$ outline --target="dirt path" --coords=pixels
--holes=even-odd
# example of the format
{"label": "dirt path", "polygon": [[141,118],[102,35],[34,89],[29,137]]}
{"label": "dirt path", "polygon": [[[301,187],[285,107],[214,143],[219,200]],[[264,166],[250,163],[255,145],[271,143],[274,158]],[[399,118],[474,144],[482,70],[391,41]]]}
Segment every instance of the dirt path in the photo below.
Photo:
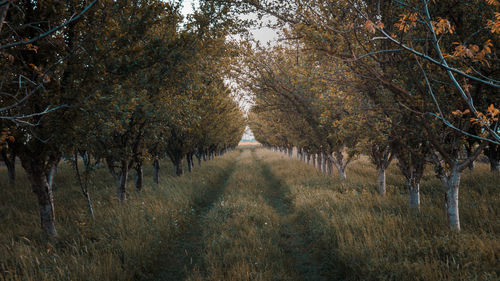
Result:
{"label": "dirt path", "polygon": [[272,172],[269,164],[264,161],[266,159],[260,159],[254,154],[255,159],[261,166],[261,173],[268,183],[265,193],[268,202],[277,212],[280,216],[281,223],[280,234],[282,238],[280,242],[280,246],[286,254],[292,258],[294,262],[294,266],[300,274],[296,280],[328,280],[321,275],[321,266],[310,252],[305,239],[307,235],[301,226],[296,224],[293,219],[293,211],[285,199],[287,188],[280,179],[275,176]]}
{"label": "dirt path", "polygon": [[306,234],[293,218],[293,211],[287,203],[285,197],[288,188],[272,172],[269,162],[254,150],[245,149],[236,159],[218,185],[195,209],[194,218],[190,226],[177,241],[176,247],[170,250],[169,258],[157,280],[187,280],[191,281],[212,280],[327,280],[320,275],[320,266],[311,255],[305,242]]}

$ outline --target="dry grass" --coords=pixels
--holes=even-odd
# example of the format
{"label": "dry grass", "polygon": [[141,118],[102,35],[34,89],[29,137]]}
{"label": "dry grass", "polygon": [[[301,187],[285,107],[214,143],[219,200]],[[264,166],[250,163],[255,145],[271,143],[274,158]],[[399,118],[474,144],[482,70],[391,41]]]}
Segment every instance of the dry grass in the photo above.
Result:
{"label": "dry grass", "polygon": [[[57,225],[59,233],[58,240],[46,241],[40,231],[36,200],[21,170],[17,188],[1,186],[2,194],[0,201],[0,280],[135,280],[150,279],[157,275],[169,258],[169,251],[174,248],[194,219],[197,206],[203,204],[208,194],[212,193],[227,176],[228,171],[238,153],[236,152],[206,163],[203,167],[190,174],[177,178],[171,177],[171,165],[164,163],[162,169],[162,184],[153,191],[151,181],[145,181],[145,191],[141,194],[131,194],[129,201],[125,204],[119,204],[115,199],[115,188],[112,180],[105,169],[98,170],[94,177],[91,192],[95,206],[96,217],[92,220],[88,217],[86,207],[69,166],[62,165],[56,178],[58,188],[55,194]],[[0,182],[6,183],[6,172],[2,170],[0,174]],[[146,169],[144,179],[151,180],[151,169]]]}
{"label": "dry grass", "polygon": [[[354,162],[348,170],[349,181],[342,183],[319,173],[311,167],[283,155],[255,147],[246,147],[210,162],[191,174],[176,178],[166,176],[167,168],[163,167],[163,185],[153,191],[151,182],[146,181],[146,190],[140,194],[132,194],[128,204],[121,205],[116,202],[113,182],[104,169],[98,171],[94,178],[91,192],[96,206],[96,216],[94,220],[88,218],[84,202],[69,167],[63,164],[57,177],[56,208],[60,238],[48,242],[40,233],[35,199],[29,190],[25,177],[20,177],[18,188],[1,187],[0,203],[0,280],[281,280],[500,280],[500,187],[499,176],[490,174],[486,165],[478,164],[474,172],[465,172],[462,182],[460,207],[463,229],[462,233],[450,233],[446,226],[442,192],[439,181],[428,170],[422,182],[422,212],[409,212],[402,178],[393,164],[388,173],[389,194],[385,199],[376,195],[376,174],[374,168],[364,159]],[[0,169],[0,182],[5,182],[6,172]],[[146,179],[151,179],[151,170],[146,170]]]}
{"label": "dry grass", "polygon": [[388,173],[389,195],[385,198],[380,198],[376,193],[376,174],[374,168],[364,159],[356,161],[348,171],[349,181],[342,183],[319,174],[312,167],[308,167],[297,161],[282,161],[285,156],[275,155],[261,151],[259,157],[266,159],[275,175],[282,180],[282,187],[287,189],[287,200],[291,207],[296,224],[304,227],[305,239],[313,250],[315,258],[322,266],[321,273],[329,279],[354,280],[500,280],[500,180],[498,176],[490,173],[487,166],[479,163],[474,172],[465,172],[462,180],[460,208],[463,228],[462,233],[451,233],[447,230],[444,208],[444,196],[439,182],[428,170],[422,184],[422,212],[409,212],[403,179],[393,165]]}
{"label": "dry grass", "polygon": [[187,280],[297,280],[296,272],[290,265],[291,261],[285,254],[280,244],[282,238],[280,234],[281,222],[277,209],[269,199],[268,193],[273,186],[263,175],[262,166],[254,160],[253,153],[249,150],[245,150],[238,161],[234,171],[227,184],[224,193],[204,219],[205,226],[202,252],[203,259],[200,265]]}

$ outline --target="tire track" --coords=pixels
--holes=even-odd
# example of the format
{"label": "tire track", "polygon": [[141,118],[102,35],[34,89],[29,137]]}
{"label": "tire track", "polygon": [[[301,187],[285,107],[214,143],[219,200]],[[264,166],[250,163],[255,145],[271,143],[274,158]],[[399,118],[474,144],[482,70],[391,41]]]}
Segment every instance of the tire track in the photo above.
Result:
{"label": "tire track", "polygon": [[154,280],[185,280],[192,270],[201,263],[201,254],[203,242],[203,219],[224,192],[235,168],[235,164],[241,156],[241,152],[228,168],[222,179],[217,185],[218,186],[214,191],[208,192],[204,200],[196,204],[194,218],[191,223],[189,228],[179,236],[175,247],[169,251],[167,260],[161,272]]}
{"label": "tire track", "polygon": [[[268,163],[265,162],[253,152],[253,156],[261,167],[261,173],[268,183],[265,193],[268,204],[274,208],[279,215],[281,220],[280,235],[282,239],[280,242],[280,246],[287,255],[292,257],[294,262],[294,266],[301,275],[295,280],[313,280],[318,281],[327,280],[329,279],[322,275],[322,266],[313,255],[307,245],[310,242],[306,241],[308,234],[303,231],[304,227],[297,225],[293,218],[293,211],[286,200],[287,187],[273,173]],[[279,160],[283,162],[288,160]]]}

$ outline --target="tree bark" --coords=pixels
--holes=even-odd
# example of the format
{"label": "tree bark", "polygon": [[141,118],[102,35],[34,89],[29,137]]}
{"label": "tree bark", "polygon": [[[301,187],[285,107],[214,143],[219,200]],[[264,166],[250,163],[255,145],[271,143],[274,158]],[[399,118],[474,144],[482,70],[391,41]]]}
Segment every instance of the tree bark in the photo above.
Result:
{"label": "tree bark", "polygon": [[490,171],[493,172],[498,172],[496,173],[500,172],[500,161],[498,160],[490,159]]}
{"label": "tree bark", "polygon": [[386,194],[386,170],[381,167],[379,167],[378,170],[378,191],[380,195],[385,196]]}
{"label": "tree bark", "polygon": [[10,2],[12,1],[8,0],[4,5],[0,6],[0,32],[1,32],[4,20],[5,20],[10,4]]}
{"label": "tree bark", "polygon": [[500,172],[500,145],[490,144],[488,144],[488,146],[484,151],[484,153],[488,158],[490,165],[490,171],[493,172]]}
{"label": "tree bark", "polygon": [[403,165],[400,165],[400,168],[407,181],[407,189],[409,196],[409,207],[412,209],[420,209],[420,181],[422,176],[425,169],[425,163],[424,162],[420,163],[415,163],[414,166],[404,168]]}
{"label": "tree bark", "polygon": [[328,175],[331,176],[333,175],[333,164],[331,160],[331,158],[330,160],[327,156],[327,163]]}
{"label": "tree bark", "polygon": [[347,176],[346,175],[345,167],[341,165],[336,165],[337,167],[338,172],[341,179],[342,180],[346,180]]}
{"label": "tree bark", "polygon": [[327,165],[328,161],[328,157],[327,153],[323,153],[322,156],[322,172],[325,174],[329,173],[328,172],[328,167]]}
{"label": "tree bark", "polygon": [[176,176],[181,176],[183,173],[182,161],[182,157],[176,157],[174,160],[174,171]]}
{"label": "tree bark", "polygon": [[74,153],[74,165],[77,176],[77,177],[82,193],[86,199],[87,205],[89,212],[90,217],[92,218],[94,217],[94,213],[93,208],[90,197],[88,191],[87,185],[87,181],[83,182],[82,179],[78,166],[78,153]]}
{"label": "tree bark", "polygon": [[316,157],[317,166],[316,164],[317,169],[321,172],[322,170],[322,154],[320,153],[318,153]]}
{"label": "tree bark", "polygon": [[392,161],[394,154],[389,144],[381,145],[376,143],[372,145],[370,153],[370,158],[373,164],[375,164],[378,172],[378,179],[377,181],[378,185],[378,191],[379,195],[384,196],[386,195],[386,171]]}
{"label": "tree bark", "polygon": [[420,186],[418,182],[412,182],[411,180],[407,180],[407,188],[409,196],[409,205],[410,209],[416,209],[416,210],[420,209]]}
{"label": "tree bark", "polygon": [[5,162],[7,168],[9,183],[12,187],[13,186],[15,185],[16,177],[16,172],[15,161],[15,157],[14,159],[11,163],[11,161]]}
{"label": "tree bark", "polygon": [[332,154],[335,156],[331,157],[331,159],[337,169],[339,176],[341,179],[342,180],[346,180],[347,176],[346,175],[346,168],[347,166],[350,162],[350,160],[348,160],[344,162],[344,157],[342,153],[343,152],[337,152]]}
{"label": "tree bark", "polygon": [[33,159],[26,157],[22,157],[21,160],[22,165],[27,174],[32,187],[32,191],[36,194],[38,202],[40,215],[41,227],[44,232],[49,236],[57,236],[56,226],[55,225],[55,218],[53,194],[52,190],[47,180],[46,167],[43,159]]}
{"label": "tree bark", "polygon": [[187,154],[186,159],[187,159],[188,171],[191,172],[192,172],[193,168],[193,163],[192,154]]}
{"label": "tree bark", "polygon": [[460,177],[460,173],[457,169],[453,169],[448,177],[444,176],[442,178],[443,183],[445,188],[446,206],[445,204],[449,226],[453,230],[460,231],[459,204],[459,193]]}
{"label": "tree bark", "polygon": [[126,186],[128,178],[128,171],[129,173],[128,166],[128,161],[123,160],[121,163],[121,167],[120,168],[121,170],[118,177],[117,188],[117,195],[120,202],[125,202],[127,198],[126,190]]}
{"label": "tree bark", "polygon": [[55,164],[50,168],[49,172],[47,176],[47,180],[49,185],[52,190],[54,190],[58,187],[55,184],[54,180],[55,176],[57,173],[57,164]]}
{"label": "tree bark", "polygon": [[11,152],[12,153],[8,154],[6,149],[5,149],[1,151],[2,160],[3,160],[7,168],[9,183],[12,187],[13,186],[15,185],[16,173],[15,161],[16,157],[15,153]]}
{"label": "tree bark", "polygon": [[136,172],[135,188],[136,192],[138,192],[142,191],[143,187],[143,172],[142,163],[138,163],[135,168]]}
{"label": "tree bark", "polygon": [[157,186],[159,183],[159,176],[160,164],[158,159],[154,159],[153,166],[153,181]]}
{"label": "tree bark", "polygon": [[198,161],[198,166],[201,167],[202,163],[201,165],[202,161],[201,163],[201,154],[197,153],[196,156],[196,157]]}

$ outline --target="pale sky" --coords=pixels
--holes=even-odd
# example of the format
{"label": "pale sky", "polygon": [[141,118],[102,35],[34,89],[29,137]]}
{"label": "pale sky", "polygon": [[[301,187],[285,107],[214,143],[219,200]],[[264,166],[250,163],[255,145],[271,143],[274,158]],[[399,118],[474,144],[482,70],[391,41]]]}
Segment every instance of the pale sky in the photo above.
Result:
{"label": "pale sky", "polygon": [[184,0],[183,3],[182,12],[185,16],[192,13],[193,12],[192,5],[195,0]]}
{"label": "pale sky", "polygon": [[[273,30],[269,28],[265,27],[262,28],[252,29],[251,32],[253,34],[254,38],[258,40],[261,44],[265,46],[269,43],[273,44],[277,39],[278,38],[278,34]],[[193,2],[196,6],[198,2],[197,0],[184,0],[183,3],[182,12],[184,16],[188,16],[187,15],[192,13],[193,11]],[[247,17],[256,17],[254,16],[250,15],[248,16],[244,16]]]}

